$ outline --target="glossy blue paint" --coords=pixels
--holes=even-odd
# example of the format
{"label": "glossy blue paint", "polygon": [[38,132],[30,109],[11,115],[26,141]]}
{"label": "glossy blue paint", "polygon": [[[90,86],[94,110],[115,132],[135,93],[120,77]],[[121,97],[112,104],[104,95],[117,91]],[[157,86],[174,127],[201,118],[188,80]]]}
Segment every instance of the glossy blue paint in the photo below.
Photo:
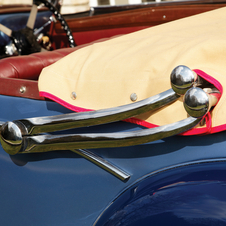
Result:
{"label": "glossy blue paint", "polygon": [[[225,132],[206,136],[185,137],[177,136],[147,144],[136,146],[120,148],[99,149],[91,150],[131,174],[131,178],[127,182],[123,182],[97,166],[76,154],[66,150],[48,153],[28,154],[23,154],[10,156],[0,147],[0,197],[1,201],[0,210],[0,221],[2,225],[32,226],[59,225],[77,225],[82,226],[89,225],[93,225],[96,220],[113,201],[134,184],[142,178],[157,170],[175,165],[192,161],[197,161],[205,159],[226,158],[225,145],[226,145]],[[4,96],[0,96],[0,102],[2,107],[0,115],[0,121],[10,121],[29,117],[53,115],[71,112],[55,102],[43,101]],[[124,122],[118,122],[105,125],[92,127],[75,129],[69,132],[81,133],[88,132],[112,132],[134,130],[143,128]]]}
{"label": "glossy blue paint", "polygon": [[107,208],[98,221],[94,226],[111,226],[115,225],[120,226],[136,226],[140,225],[144,226],[151,225],[186,225],[184,226],[193,225],[226,225],[226,195],[225,191],[226,181],[226,159],[222,159],[217,161],[210,161],[194,162],[165,169],[159,171],[151,174],[144,179],[136,183],[124,192]]}

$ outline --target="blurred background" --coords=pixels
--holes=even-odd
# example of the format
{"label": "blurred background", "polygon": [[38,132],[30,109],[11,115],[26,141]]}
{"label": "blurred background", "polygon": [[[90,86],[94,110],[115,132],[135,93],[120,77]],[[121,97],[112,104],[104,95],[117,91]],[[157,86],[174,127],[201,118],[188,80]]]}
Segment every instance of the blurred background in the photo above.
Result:
{"label": "blurred background", "polygon": [[[98,6],[111,5],[118,5],[133,4],[137,4],[151,1],[155,1],[157,2],[162,0],[48,0],[48,1],[53,3],[54,4],[59,4],[62,6],[61,9],[61,13],[63,14],[80,12],[84,11],[89,10],[90,7]],[[0,0],[0,5],[17,4],[32,4],[33,2],[33,0]]]}

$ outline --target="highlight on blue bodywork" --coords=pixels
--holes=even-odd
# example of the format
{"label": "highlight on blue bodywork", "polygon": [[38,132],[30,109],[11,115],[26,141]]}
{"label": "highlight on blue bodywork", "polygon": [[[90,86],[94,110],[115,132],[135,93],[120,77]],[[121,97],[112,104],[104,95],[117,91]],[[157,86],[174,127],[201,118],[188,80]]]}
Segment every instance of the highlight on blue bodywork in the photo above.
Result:
{"label": "highlight on blue bodywork", "polygon": [[147,176],[130,187],[111,203],[107,209],[103,212],[94,225],[97,226],[125,226],[170,225],[181,225],[186,226],[191,225],[195,226],[202,225],[226,225],[226,195],[225,191],[226,185],[226,158],[223,159],[198,161],[179,165],[157,171]]}

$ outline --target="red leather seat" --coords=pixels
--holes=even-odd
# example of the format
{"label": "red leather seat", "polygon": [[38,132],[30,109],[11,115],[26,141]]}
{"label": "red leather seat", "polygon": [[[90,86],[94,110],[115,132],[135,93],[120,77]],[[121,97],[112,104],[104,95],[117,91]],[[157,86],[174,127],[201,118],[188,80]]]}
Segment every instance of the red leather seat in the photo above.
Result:
{"label": "red leather seat", "polygon": [[81,47],[77,47],[73,48],[69,48],[61,49],[53,51],[36,53],[34,54],[23,56],[19,56],[11,57],[0,60],[0,77],[5,78],[16,78],[33,80],[37,80],[40,73],[43,68],[55,62],[70,53]]}
{"label": "red leather seat", "polygon": [[38,80],[38,78],[43,68],[50,65],[65,56],[72,52],[89,45],[95,43],[103,41],[110,39],[115,37],[110,37],[112,38],[104,38],[93,42],[88,44],[80,45],[76,47],[72,48],[65,48],[52,51],[41,52],[23,56],[19,56],[11,57],[3,59],[0,60],[0,78],[15,78],[19,79]]}
{"label": "red leather seat", "polygon": [[[0,95],[4,95],[17,97],[21,97],[35,99],[45,99],[39,96],[38,85],[37,81],[40,74],[43,68],[50,65],[65,56],[72,52],[89,45],[92,43],[90,43],[71,48],[65,48],[52,51],[41,52],[23,56],[18,56],[6,58],[0,60]],[[95,43],[110,39],[109,38],[105,38],[92,42]],[[23,91],[25,87],[25,91]]]}

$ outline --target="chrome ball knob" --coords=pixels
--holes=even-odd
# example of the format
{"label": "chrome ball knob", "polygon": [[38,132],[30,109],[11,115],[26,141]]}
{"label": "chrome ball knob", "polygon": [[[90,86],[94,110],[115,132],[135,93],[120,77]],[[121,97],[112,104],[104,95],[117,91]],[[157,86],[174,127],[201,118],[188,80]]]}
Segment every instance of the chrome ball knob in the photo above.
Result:
{"label": "chrome ball knob", "polygon": [[21,126],[13,122],[7,122],[2,126],[1,130],[1,134],[0,138],[1,144],[3,148],[8,154],[13,155],[17,154],[21,150],[23,143],[22,132],[20,127]]}
{"label": "chrome ball knob", "polygon": [[185,109],[190,116],[197,118],[203,117],[208,111],[210,107],[209,95],[204,91],[200,88],[196,87],[193,87],[187,91],[184,97],[184,105]]}
{"label": "chrome ball knob", "polygon": [[180,65],[173,69],[170,76],[171,82],[171,86],[174,91],[178,94],[180,95],[184,95],[188,89],[190,89],[193,85],[194,83],[197,79],[197,74],[191,70],[191,69],[186,66],[182,65]]}

